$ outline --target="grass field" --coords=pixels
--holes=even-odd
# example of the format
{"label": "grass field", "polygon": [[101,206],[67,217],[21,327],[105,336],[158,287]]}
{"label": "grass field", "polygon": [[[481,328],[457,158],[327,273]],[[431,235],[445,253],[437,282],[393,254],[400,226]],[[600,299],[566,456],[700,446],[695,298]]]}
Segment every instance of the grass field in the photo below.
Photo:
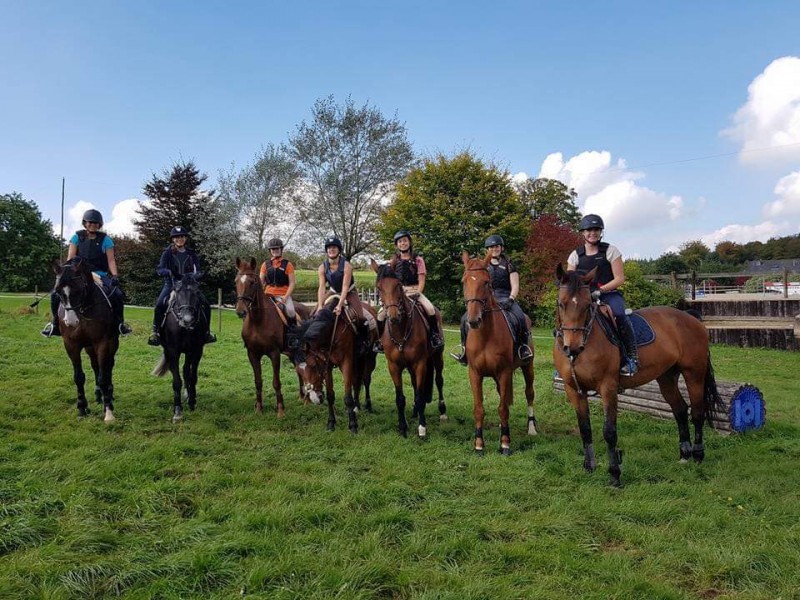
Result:
{"label": "grass field", "polygon": [[[122,340],[115,375],[117,422],[105,426],[98,408],[85,420],[77,421],[71,371],[61,341],[38,336],[44,317],[20,312],[27,300],[2,298],[0,304],[0,598],[224,598],[329,599],[689,598],[786,599],[800,596],[800,379],[800,354],[716,347],[711,350],[719,379],[754,382],[764,393],[768,411],[767,426],[759,432],[727,437],[708,433],[705,464],[679,464],[675,424],[625,412],[619,420],[620,445],[625,451],[622,490],[608,487],[600,410],[595,405],[592,415],[600,468],[586,475],[574,414],[560,395],[552,391],[551,339],[546,331],[536,331],[537,414],[540,436],[527,438],[524,400],[518,380],[512,414],[512,457],[498,455],[497,395],[488,393],[487,456],[472,455],[472,407],[466,370],[448,359],[445,371],[449,422],[430,420],[428,442],[398,437],[392,388],[380,357],[372,394],[377,413],[361,415],[359,435],[348,433],[339,394],[339,429],[325,433],[326,408],[299,404],[295,378],[284,368],[287,418],[277,421],[268,385],[268,413],[255,415],[252,378],[234,314],[226,312],[219,343],[209,347],[200,367],[198,409],[178,425],[171,424],[171,383],[148,375],[160,353],[145,344],[151,312],[132,308],[127,314],[136,334]],[[456,333],[448,333],[448,348],[457,344]]]}

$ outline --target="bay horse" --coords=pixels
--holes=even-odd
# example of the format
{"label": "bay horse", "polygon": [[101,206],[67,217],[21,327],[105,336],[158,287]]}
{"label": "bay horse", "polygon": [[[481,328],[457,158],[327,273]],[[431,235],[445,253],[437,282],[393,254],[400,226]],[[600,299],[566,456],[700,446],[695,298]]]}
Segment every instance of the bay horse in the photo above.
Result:
{"label": "bay horse", "polygon": [[77,388],[77,406],[79,418],[85,417],[89,411],[84,388],[86,378],[82,368],[81,351],[85,350],[90,359],[95,378],[95,400],[104,404],[104,422],[115,421],[113,411],[114,391],[112,377],[116,353],[119,346],[119,334],[116,318],[107,294],[96,284],[90,266],[78,256],[61,265],[57,260],[52,263],[56,275],[55,292],[61,299],[58,316],[62,321],[61,334],[66,351],[73,365],[74,382]]}
{"label": "bay horse", "polygon": [[[721,404],[712,367],[707,331],[702,323],[690,313],[664,306],[645,308],[635,311],[647,321],[655,334],[654,342],[639,348],[640,369],[634,376],[620,376],[621,355],[619,349],[610,341],[600,324],[600,306],[591,300],[590,287],[596,268],[583,276],[576,271],[564,271],[560,263],[555,271],[559,284],[555,340],[553,354],[554,364],[564,383],[567,397],[575,410],[584,449],[584,468],[591,473],[596,467],[587,396],[587,392],[594,390],[602,397],[605,421],[603,431],[608,450],[610,482],[613,486],[620,487],[622,454],[617,445],[617,413],[618,390],[639,386],[655,379],[663,396],[672,409],[678,427],[681,462],[692,458],[698,463],[704,459],[703,422],[707,418],[711,424],[711,411]],[[684,377],[691,406],[691,415],[695,431],[694,446],[689,441],[688,407],[678,388],[679,375]]]}
{"label": "bay horse", "polygon": [[470,381],[473,397],[475,428],[475,451],[480,454],[484,452],[483,423],[484,419],[483,396],[483,379],[488,376],[494,379],[500,400],[498,409],[500,420],[500,452],[505,456],[511,455],[509,418],[510,408],[513,402],[513,374],[516,369],[521,369],[524,378],[528,420],[528,435],[537,435],[534,411],[534,401],[535,397],[533,359],[522,361],[514,350],[514,340],[507,320],[492,291],[491,280],[488,268],[492,257],[488,252],[484,258],[471,258],[465,250],[461,255],[465,270],[462,280],[469,329],[465,346]]}
{"label": "bay horse", "polygon": [[[296,354],[295,363],[313,402],[318,404],[323,398],[327,398],[328,410],[327,431],[335,430],[336,420],[334,408],[335,396],[332,371],[335,366],[341,370],[344,386],[344,402],[348,417],[350,433],[356,434],[358,430],[357,414],[360,406],[359,398],[362,385],[366,385],[367,395],[367,409],[371,410],[368,385],[375,366],[375,353],[371,350],[361,353],[357,348],[359,341],[355,324],[347,308],[337,315],[326,305],[315,313],[314,317],[301,324],[299,344]],[[375,316],[375,309],[363,303],[363,309]],[[324,382],[326,394],[318,394]]]}
{"label": "bay horse", "polygon": [[[406,438],[408,427],[405,415],[406,399],[403,390],[403,372],[408,371],[414,393],[414,415],[419,418],[418,437],[425,438],[427,434],[427,426],[425,416],[425,406],[432,401],[434,376],[437,384],[440,421],[447,421],[446,406],[443,395],[443,347],[435,351],[430,350],[427,318],[421,306],[407,296],[391,262],[380,266],[373,259],[370,266],[376,273],[376,286],[386,314],[386,322],[382,341],[387,364],[395,389],[395,397],[398,415],[398,432]],[[441,324],[441,318],[437,310],[437,317]]]}
{"label": "bay horse", "polygon": [[[235,280],[236,298],[236,315],[243,319],[242,336],[253,372],[256,391],[255,409],[259,413],[263,413],[263,387],[261,358],[268,355],[272,365],[273,387],[276,397],[276,408],[278,417],[286,416],[281,386],[280,373],[281,354],[291,357],[287,342],[288,327],[279,313],[280,309],[275,301],[265,295],[256,270],[256,260],[251,256],[248,262],[236,257],[237,272]],[[295,301],[295,309],[299,319],[308,319],[310,310],[304,305]],[[302,401],[303,381],[298,373],[299,387]]]}
{"label": "bay horse", "polygon": [[[172,375],[173,401],[173,424],[183,419],[183,409],[181,399],[182,382],[185,386],[189,409],[194,410],[196,406],[196,387],[198,376],[198,367],[203,355],[205,338],[210,323],[205,323],[205,313],[202,306],[199,285],[194,273],[187,273],[179,280],[174,280],[161,336],[162,356],[151,374],[160,377],[169,371]],[[184,354],[183,383],[180,374],[180,356]]]}

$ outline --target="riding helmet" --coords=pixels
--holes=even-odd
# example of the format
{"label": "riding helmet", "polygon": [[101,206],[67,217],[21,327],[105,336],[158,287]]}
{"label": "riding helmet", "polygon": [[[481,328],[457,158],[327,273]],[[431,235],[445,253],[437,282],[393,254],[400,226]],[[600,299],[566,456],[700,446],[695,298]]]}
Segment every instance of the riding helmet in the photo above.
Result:
{"label": "riding helmet", "polygon": [[485,247],[487,248],[498,245],[503,247],[505,246],[504,239],[499,235],[495,234],[488,237],[485,241]]}
{"label": "riding helmet", "polygon": [[393,240],[395,244],[401,239],[404,237],[408,238],[411,243],[412,239],[410,232],[406,230],[399,230],[394,234],[393,239]]}
{"label": "riding helmet", "polygon": [[189,231],[185,228],[181,226],[174,226],[170,232],[170,239],[175,237],[182,236],[189,237],[190,235]]}
{"label": "riding helmet", "polygon": [[283,249],[284,245],[283,241],[279,238],[273,238],[269,240],[268,245],[268,249],[278,248]]}
{"label": "riding helmet", "polygon": [[343,245],[341,241],[338,237],[334,236],[330,236],[325,238],[324,247],[326,251],[329,246],[334,246],[338,248],[340,252],[343,252]]}
{"label": "riding helmet", "polygon": [[599,216],[595,214],[588,214],[583,217],[580,222],[579,230],[582,231],[595,228],[604,229],[604,224],[603,219]]}
{"label": "riding helmet", "polygon": [[94,209],[88,209],[83,215],[82,222],[98,222],[102,228],[103,223],[103,219],[102,215],[98,210]]}

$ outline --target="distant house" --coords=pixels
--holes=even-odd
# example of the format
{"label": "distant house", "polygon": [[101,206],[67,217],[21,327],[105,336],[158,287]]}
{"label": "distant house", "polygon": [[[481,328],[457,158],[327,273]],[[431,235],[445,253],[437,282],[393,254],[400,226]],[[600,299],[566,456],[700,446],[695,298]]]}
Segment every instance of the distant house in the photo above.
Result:
{"label": "distant house", "polygon": [[746,271],[755,274],[771,275],[782,274],[784,269],[787,269],[791,272],[800,272],[800,258],[794,258],[792,259],[763,260],[747,261]]}

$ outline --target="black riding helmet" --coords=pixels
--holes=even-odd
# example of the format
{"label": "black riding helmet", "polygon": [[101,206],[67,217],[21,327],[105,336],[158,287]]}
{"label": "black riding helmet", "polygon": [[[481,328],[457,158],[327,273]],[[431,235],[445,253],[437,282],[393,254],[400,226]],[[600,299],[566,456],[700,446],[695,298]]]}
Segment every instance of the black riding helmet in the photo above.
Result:
{"label": "black riding helmet", "polygon": [[324,248],[327,252],[328,247],[333,246],[337,247],[341,253],[343,250],[343,245],[341,241],[338,237],[334,236],[330,236],[325,238],[324,244]]}
{"label": "black riding helmet", "polygon": [[603,219],[599,216],[595,214],[588,214],[581,219],[579,227],[579,231],[582,231],[595,228],[604,229],[604,224]]}
{"label": "black riding helmet", "polygon": [[181,236],[189,237],[190,233],[187,229],[181,226],[174,226],[170,232],[170,239]]}
{"label": "black riding helmet", "polygon": [[269,240],[268,245],[268,249],[272,249],[277,248],[283,249],[284,245],[283,241],[279,238],[273,238]]}
{"label": "black riding helmet", "polygon": [[406,230],[400,230],[395,233],[393,237],[393,241],[395,244],[401,239],[404,237],[408,238],[409,242],[413,242],[412,237],[410,232]]}
{"label": "black riding helmet", "polygon": [[94,209],[88,209],[83,215],[82,219],[82,223],[91,222],[95,222],[99,223],[102,228],[103,224],[103,219],[102,215],[98,210]]}
{"label": "black riding helmet", "polygon": [[485,239],[485,247],[488,248],[498,245],[502,247],[505,247],[504,239],[499,235],[494,234]]}

